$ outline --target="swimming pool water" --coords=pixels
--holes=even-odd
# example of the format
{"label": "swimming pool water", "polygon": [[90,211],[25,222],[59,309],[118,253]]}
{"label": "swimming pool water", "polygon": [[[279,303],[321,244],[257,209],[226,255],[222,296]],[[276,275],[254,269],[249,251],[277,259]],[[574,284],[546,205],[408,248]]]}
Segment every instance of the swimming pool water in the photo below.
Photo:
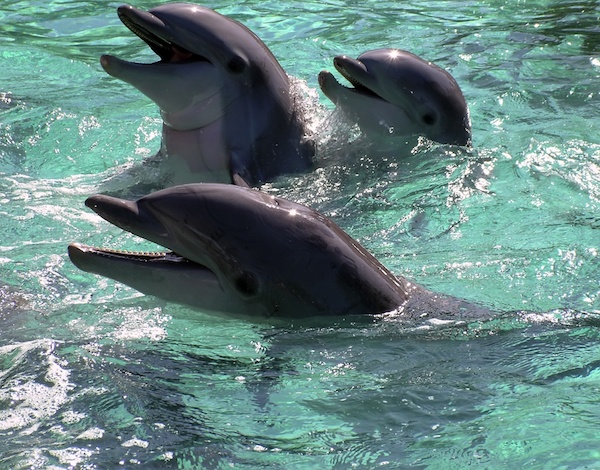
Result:
{"label": "swimming pool water", "polygon": [[[599,6],[597,1],[475,2],[223,1],[204,4],[245,23],[267,43],[288,73],[301,80],[297,86],[319,143],[319,168],[307,174],[283,178],[261,188],[320,210],[361,242],[390,269],[433,290],[462,297],[498,311],[496,318],[478,322],[404,324],[396,321],[352,324],[285,326],[227,319],[149,298],[114,282],[78,271],[67,259],[66,246],[72,241],[137,249],[141,242],[102,221],[82,205],[86,197],[129,178],[160,145],[160,119],[155,106],[133,88],[106,75],[99,65],[100,54],[110,53],[129,60],[153,61],[152,53],[118,21],[115,2],[6,2],[0,9],[0,267],[0,468],[431,468],[599,468],[597,437],[600,348],[600,193]],[[376,152],[356,139],[356,131],[342,124],[318,89],[316,77],[321,69],[333,71],[332,58],[340,53],[353,56],[378,47],[401,47],[432,61],[452,72],[469,102],[473,124],[474,149],[424,145],[412,155]],[[134,5],[147,10],[158,2],[141,2]]]}

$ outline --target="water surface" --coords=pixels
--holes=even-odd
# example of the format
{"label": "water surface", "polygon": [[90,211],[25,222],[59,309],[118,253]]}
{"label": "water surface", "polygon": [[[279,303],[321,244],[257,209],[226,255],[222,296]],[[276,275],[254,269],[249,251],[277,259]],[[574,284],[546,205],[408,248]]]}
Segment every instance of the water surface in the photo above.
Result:
{"label": "water surface", "polygon": [[[599,7],[596,1],[477,2],[271,1],[214,2],[206,5],[245,23],[267,43],[289,73],[301,80],[297,86],[319,141],[319,168],[307,174],[281,179],[261,189],[310,205],[334,219],[395,272],[437,291],[468,299],[497,311],[497,317],[478,322],[404,324],[397,321],[287,327],[226,319],[149,298],[114,282],[78,271],[67,259],[66,246],[73,241],[116,247],[138,248],[140,241],[100,220],[83,206],[84,199],[137,167],[160,147],[160,120],[154,104],[129,86],[104,74],[98,56],[108,52],[130,60],[153,61],[152,53],[118,21],[115,2],[47,1],[8,2],[0,8],[0,223],[3,235],[0,245],[0,468],[21,468],[393,468],[597,468],[600,464],[597,438],[600,349],[598,322],[600,311],[600,103],[598,92],[600,73]],[[411,155],[375,152],[355,141],[356,131],[341,124],[317,89],[316,75],[338,54],[356,55],[379,46],[405,48],[449,70],[459,82],[471,108],[475,146],[468,150],[425,144]],[[157,2],[140,2],[136,6],[149,9]]]}

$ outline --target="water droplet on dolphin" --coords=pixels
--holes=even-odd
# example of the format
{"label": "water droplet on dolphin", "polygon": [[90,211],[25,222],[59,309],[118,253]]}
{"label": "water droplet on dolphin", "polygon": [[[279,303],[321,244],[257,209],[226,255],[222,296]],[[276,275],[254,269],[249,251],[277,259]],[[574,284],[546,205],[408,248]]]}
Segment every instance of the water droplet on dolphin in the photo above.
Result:
{"label": "water droplet on dolphin", "polygon": [[380,120],[379,123],[380,126],[387,128],[389,134],[393,134],[394,132],[394,127],[387,124],[387,122],[383,120]]}

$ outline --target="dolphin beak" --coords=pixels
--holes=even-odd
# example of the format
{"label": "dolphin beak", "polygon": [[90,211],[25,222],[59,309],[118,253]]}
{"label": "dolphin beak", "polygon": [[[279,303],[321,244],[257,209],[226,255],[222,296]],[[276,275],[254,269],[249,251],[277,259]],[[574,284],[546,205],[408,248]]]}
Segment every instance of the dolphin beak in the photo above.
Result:
{"label": "dolphin beak", "polygon": [[[216,279],[215,275],[205,266],[171,251],[159,251],[149,252],[127,251],[95,247],[73,242],[68,248],[69,257],[76,266],[85,271],[93,272],[117,279],[135,270],[135,266],[140,266],[150,273],[153,265],[156,269],[183,270],[196,274],[201,271],[204,278]],[[130,233],[168,248],[171,234],[162,221],[161,215],[153,210],[152,206],[134,201],[125,200],[105,195],[95,195],[90,197],[85,201],[85,205],[91,209],[108,222]],[[134,273],[127,277],[136,277]],[[121,271],[120,275],[114,274]]]}
{"label": "dolphin beak", "polygon": [[343,86],[330,72],[324,71],[320,72],[318,79],[320,87],[324,94],[333,102],[337,102],[344,93],[350,92],[385,100],[369,84],[372,80],[371,75],[365,65],[358,60],[349,57],[345,55],[341,55],[334,58],[333,63],[336,69],[352,86]]}

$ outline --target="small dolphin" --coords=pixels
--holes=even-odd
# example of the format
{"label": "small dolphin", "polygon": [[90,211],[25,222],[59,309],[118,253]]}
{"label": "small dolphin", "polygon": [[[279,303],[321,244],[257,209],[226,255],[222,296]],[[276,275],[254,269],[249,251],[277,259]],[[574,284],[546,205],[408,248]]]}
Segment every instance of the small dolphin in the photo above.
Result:
{"label": "small dolphin", "polygon": [[207,311],[219,312],[235,316],[298,318],[383,313],[395,310],[412,318],[434,313],[455,314],[471,309],[462,301],[432,294],[421,287],[395,276],[356,241],[323,215],[304,206],[248,188],[225,184],[200,183],[177,186],[156,192],[132,202],[101,194],[88,198],[85,204],[109,222],[127,231],[172,250],[164,253],[139,253],[97,248],[76,243],[68,246],[70,260],[80,269],[114,279],[147,294]]}
{"label": "small dolphin", "polygon": [[424,136],[439,143],[466,146],[471,145],[471,126],[468,107],[460,88],[454,79],[448,72],[429,62],[409,52],[397,49],[377,49],[365,53],[354,59],[342,55],[334,58],[334,66],[354,87],[347,87],[340,84],[330,72],[322,71],[319,75],[319,82],[322,92],[368,135],[391,134],[402,136]]}
{"label": "small dolphin", "polygon": [[265,44],[245,26],[210,9],[192,4],[174,3],[159,6],[146,12],[127,5],[118,7],[118,16],[128,28],[143,40],[161,59],[153,64],[131,63],[106,54],[101,57],[101,65],[108,74],[131,84],[159,106],[164,125],[160,153],[167,160],[172,176],[170,184],[202,181],[213,182],[243,182],[254,186],[283,174],[304,171],[313,165],[314,144],[306,139],[302,122],[296,111],[287,75]]}

